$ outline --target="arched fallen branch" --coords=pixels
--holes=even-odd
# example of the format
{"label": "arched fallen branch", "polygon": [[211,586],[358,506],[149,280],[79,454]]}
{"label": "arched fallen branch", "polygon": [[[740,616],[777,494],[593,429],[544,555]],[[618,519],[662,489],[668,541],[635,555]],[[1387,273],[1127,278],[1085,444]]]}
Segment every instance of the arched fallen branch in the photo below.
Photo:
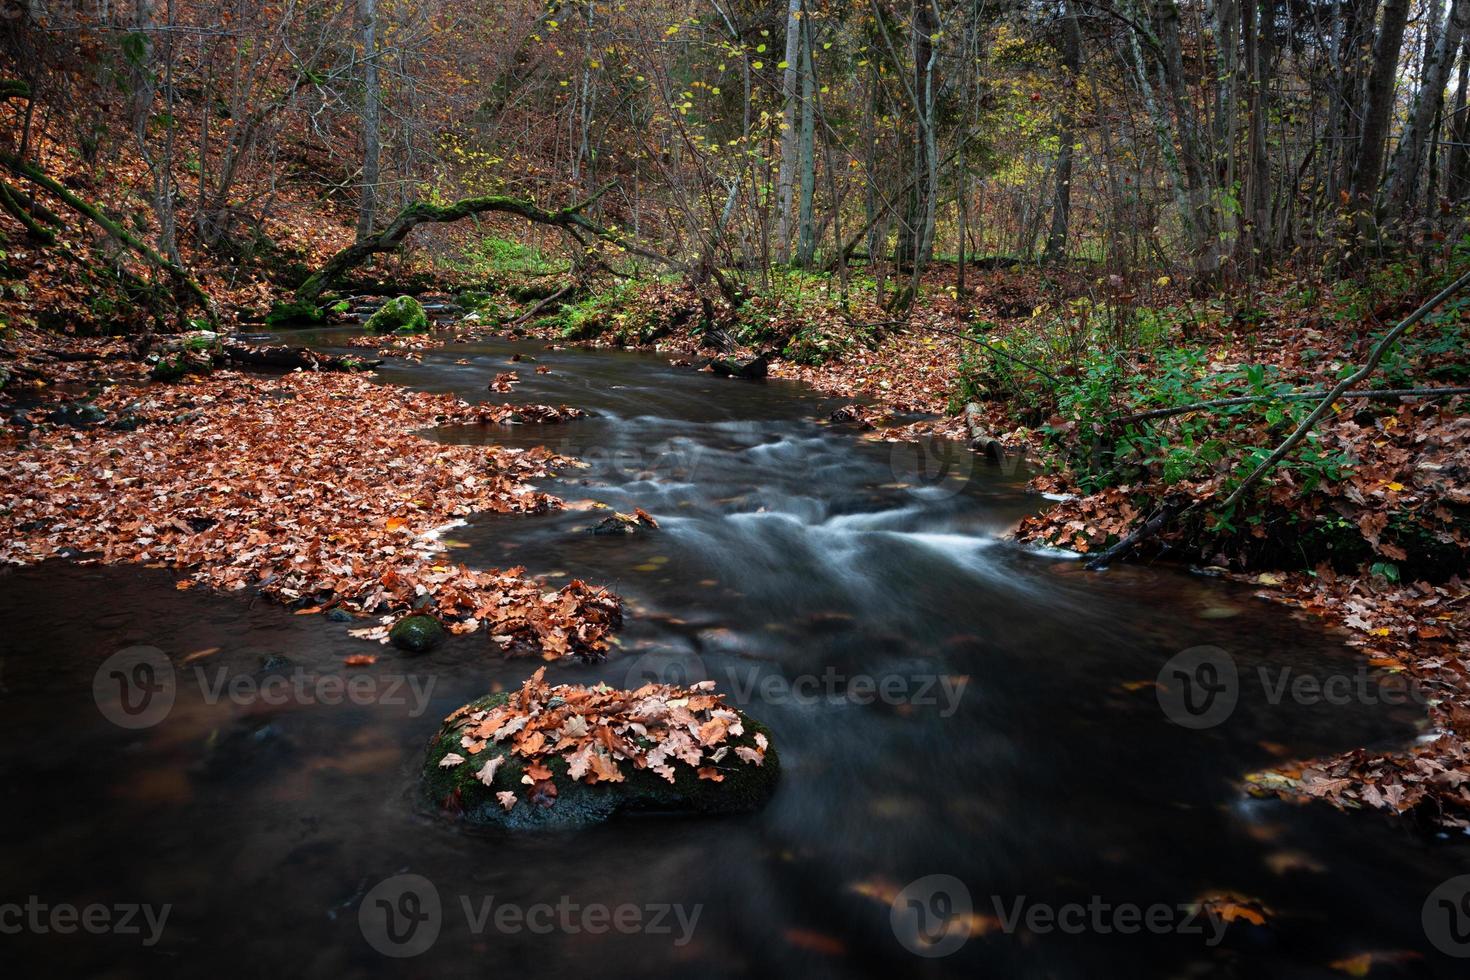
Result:
{"label": "arched fallen branch", "polygon": [[375,254],[396,251],[410,231],[421,224],[454,222],[469,216],[492,212],[511,214],[535,223],[558,227],[573,233],[579,229],[631,253],[684,273],[689,272],[688,265],[642,246],[620,232],[604,227],[582,214],[603,192],[599,193],[580,203],[557,210],[546,210],[530,201],[502,196],[489,196],[468,198],[443,206],[418,201],[408,205],[383,229],[339,251],[301,285],[296,292],[296,300],[313,304],[348,271],[358,266]]}

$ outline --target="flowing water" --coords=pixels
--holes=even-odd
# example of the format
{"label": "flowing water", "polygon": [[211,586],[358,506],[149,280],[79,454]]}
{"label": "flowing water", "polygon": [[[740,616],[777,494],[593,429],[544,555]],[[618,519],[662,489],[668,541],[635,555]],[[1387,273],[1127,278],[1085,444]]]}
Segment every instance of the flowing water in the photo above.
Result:
{"label": "flowing water", "polygon": [[[562,497],[651,512],[662,527],[626,537],[586,534],[601,510],[479,519],[446,534],[454,559],[483,567],[522,565],[554,587],[578,576],[624,596],[629,620],[606,663],[553,665],[553,682],[711,679],[774,732],[784,771],[778,794],[763,812],[719,819],[629,817],[586,832],[510,837],[465,831],[421,802],[416,781],[425,743],[445,713],[487,690],[516,687],[537,665],[491,655],[484,635],[457,638],[419,659],[383,647],[373,667],[343,667],[363,646],[342,625],[261,602],[175,590],[168,571],[52,563],[6,575],[1,603],[0,769],[7,792],[0,842],[0,949],[17,973],[377,975],[838,976],[1342,976],[1331,965],[1371,951],[1387,975],[1462,976],[1463,964],[1436,951],[1420,920],[1426,896],[1443,880],[1470,870],[1470,847],[1381,819],[1243,796],[1239,777],[1276,760],[1412,738],[1423,710],[1378,702],[1379,683],[1339,641],[1242,588],[1172,568],[1119,568],[1103,574],[1003,541],[1004,531],[1037,505],[1022,471],[935,446],[885,445],[824,421],[835,403],[792,383],[722,381],[643,354],[545,350],[540,344],[485,341],[386,364],[382,381],[479,398],[577,404],[594,417],[560,426],[440,430],[437,439],[550,446],[586,461],[545,486]],[[159,648],[173,664],[173,707],[155,725],[124,729],[100,712],[93,681],[107,656],[134,644]],[[1209,727],[1185,727],[1159,671],[1178,653],[1216,647],[1236,664],[1240,692],[1228,717]],[[55,906],[104,907],[115,925],[130,904],[170,910],[159,936],[66,926]],[[414,902],[389,896],[405,932],[366,935],[358,909],[381,898],[384,879],[416,882]],[[1203,897],[1226,893],[1265,907],[1267,924],[1218,923],[1189,909]],[[1276,696],[1279,681],[1299,677],[1352,679],[1353,697]],[[522,377],[512,396],[490,395],[486,380],[509,369]],[[333,682],[359,677],[345,698]]]}

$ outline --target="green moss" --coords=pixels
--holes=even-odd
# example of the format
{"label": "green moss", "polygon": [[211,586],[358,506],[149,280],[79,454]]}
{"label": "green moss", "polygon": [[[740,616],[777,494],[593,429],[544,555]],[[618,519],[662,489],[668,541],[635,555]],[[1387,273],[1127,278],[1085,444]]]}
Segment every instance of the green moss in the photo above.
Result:
{"label": "green moss", "polygon": [[505,292],[512,299],[518,302],[531,302],[547,298],[557,293],[563,286],[555,280],[518,283],[507,285]]}
{"label": "green moss", "polygon": [[426,331],[429,327],[428,317],[419,301],[413,297],[404,295],[388,301],[367,320],[365,326],[368,331],[378,333],[396,332],[401,333],[410,333]]}
{"label": "green moss", "polygon": [[[720,765],[724,781],[700,780],[693,768],[676,760],[674,784],[650,770],[635,770],[625,763],[620,765],[625,777],[624,782],[588,784],[570,779],[567,760],[556,756],[546,763],[558,790],[555,804],[546,808],[527,801],[527,786],[520,781],[526,762],[503,746],[488,745],[479,756],[468,756],[460,745],[461,730],[457,725],[444,727],[431,741],[424,769],[424,792],[431,803],[441,806],[452,799],[467,823],[516,830],[574,829],[601,823],[623,812],[725,814],[755,811],[769,801],[779,780],[780,763],[769,729],[740,712],[744,734],[728,741],[732,751]],[[762,766],[736,760],[733,748],[754,745],[757,732],[769,740]],[[484,786],[474,775],[483,762],[501,754],[506,759],[497,772],[492,786]],[[502,693],[480,698],[471,705],[472,710],[490,709],[506,703],[510,694]],[[494,795],[502,791],[515,792],[518,801],[510,811],[504,810]],[[444,769],[438,763],[452,751],[465,755],[469,762]]]}
{"label": "green moss", "polygon": [[185,376],[189,371],[189,363],[183,351],[161,358],[150,370],[149,375],[152,380],[166,382],[175,381]]}
{"label": "green moss", "polygon": [[325,312],[313,303],[301,301],[275,302],[266,317],[266,325],[271,328],[308,325],[317,325],[325,322],[327,317]]}
{"label": "green moss", "polygon": [[390,630],[389,639],[397,647],[410,653],[422,653],[438,645],[443,639],[446,631],[435,617],[427,615],[411,615],[399,620]]}
{"label": "green moss", "polygon": [[667,305],[648,301],[638,284],[630,283],[562,305],[561,313],[548,321],[568,340],[582,340],[607,335],[619,344],[635,346],[646,345],[670,333],[673,327],[687,321],[690,311],[680,308],[670,309]]}

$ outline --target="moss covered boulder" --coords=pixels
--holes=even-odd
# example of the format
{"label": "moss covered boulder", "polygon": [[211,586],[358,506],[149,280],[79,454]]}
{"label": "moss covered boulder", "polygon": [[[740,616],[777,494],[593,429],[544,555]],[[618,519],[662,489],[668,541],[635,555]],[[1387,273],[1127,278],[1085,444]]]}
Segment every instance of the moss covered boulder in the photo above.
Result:
{"label": "moss covered boulder", "polygon": [[779,761],[768,729],[722,701],[710,681],[690,688],[650,684],[633,691],[544,683],[544,667],[519,692],[488,695],[453,712],[431,742],[424,770],[424,790],[431,803],[469,823],[515,830],[578,828],[601,823],[618,814],[635,812],[721,814],[755,811],[771,799],[779,778]]}
{"label": "moss covered boulder", "polygon": [[281,301],[273,304],[265,319],[266,325],[272,329],[287,327],[319,325],[326,322],[328,313],[314,303],[303,301]]}
{"label": "moss covered boulder", "polygon": [[368,331],[378,333],[409,333],[422,332],[429,329],[429,323],[426,311],[418,300],[411,296],[403,295],[390,300],[370,316],[365,325]]}
{"label": "moss covered boulder", "polygon": [[444,639],[445,631],[438,619],[431,615],[416,614],[404,617],[394,624],[389,633],[390,642],[400,649],[410,653],[423,653],[438,645]]}

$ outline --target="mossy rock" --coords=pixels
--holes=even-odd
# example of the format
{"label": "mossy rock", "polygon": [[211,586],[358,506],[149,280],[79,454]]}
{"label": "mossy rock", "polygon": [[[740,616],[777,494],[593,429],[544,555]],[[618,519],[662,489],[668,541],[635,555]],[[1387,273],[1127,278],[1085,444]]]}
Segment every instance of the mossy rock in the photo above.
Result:
{"label": "mossy rock", "polygon": [[[600,824],[622,813],[697,814],[714,815],[750,812],[763,807],[773,795],[779,780],[780,764],[770,730],[739,711],[743,731],[742,735],[726,740],[731,750],[720,767],[724,781],[701,780],[690,765],[674,762],[676,778],[672,784],[650,769],[633,769],[629,762],[619,763],[625,781],[590,784],[570,779],[567,760],[559,755],[546,762],[558,791],[554,804],[546,807],[527,800],[529,786],[521,782],[526,760],[510,751],[510,746],[491,743],[478,755],[469,755],[460,745],[462,730],[458,724],[445,725],[431,741],[424,769],[424,791],[431,804],[456,812],[468,824],[512,830],[570,830]],[[736,746],[756,747],[755,734],[763,734],[769,742],[761,766],[736,759],[733,751]],[[505,757],[490,786],[483,785],[474,775],[484,763],[498,755]],[[509,692],[482,697],[468,706],[471,711],[494,709],[510,700]],[[517,799],[511,810],[503,808],[494,794],[504,791],[514,792]],[[439,764],[451,751],[465,755],[467,762],[446,768]]]}
{"label": "mossy rock", "polygon": [[445,631],[437,618],[427,615],[418,614],[407,616],[395,623],[389,633],[390,642],[400,649],[410,653],[423,653],[438,645],[444,639]]}
{"label": "mossy rock", "polygon": [[370,316],[365,325],[368,332],[381,333],[397,332],[402,333],[422,332],[429,329],[429,320],[421,303],[412,296],[402,295],[390,300]]}
{"label": "mossy rock", "polygon": [[454,293],[454,299],[457,305],[467,312],[472,312],[495,306],[496,302],[495,294],[489,290],[479,289],[463,289]]}
{"label": "mossy rock", "polygon": [[289,302],[276,302],[266,316],[265,323],[270,328],[317,325],[325,323],[327,319],[327,312],[313,303],[302,301],[291,301]]}
{"label": "mossy rock", "polygon": [[175,381],[183,377],[187,372],[184,359],[179,355],[173,355],[168,357],[161,358],[149,371],[149,376],[152,380],[164,382]]}
{"label": "mossy rock", "polygon": [[187,375],[208,375],[213,369],[213,359],[208,353],[186,349],[182,349],[171,354],[161,356],[149,371],[149,376],[153,381],[168,382],[176,381]]}

